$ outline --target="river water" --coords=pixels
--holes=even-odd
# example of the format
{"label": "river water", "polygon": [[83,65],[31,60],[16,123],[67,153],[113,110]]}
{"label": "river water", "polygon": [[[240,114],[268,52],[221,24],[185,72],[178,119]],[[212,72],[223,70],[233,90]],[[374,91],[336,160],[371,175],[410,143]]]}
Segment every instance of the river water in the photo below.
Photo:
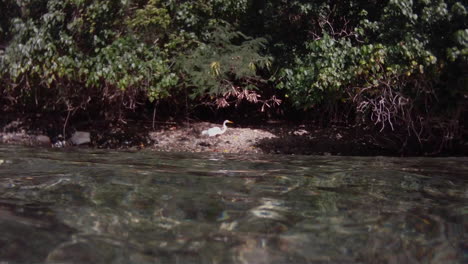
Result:
{"label": "river water", "polygon": [[232,155],[216,153],[201,154],[86,150],[81,149],[59,150],[0,145],[0,263],[256,263],[468,263],[468,158],[414,158],[257,155]]}

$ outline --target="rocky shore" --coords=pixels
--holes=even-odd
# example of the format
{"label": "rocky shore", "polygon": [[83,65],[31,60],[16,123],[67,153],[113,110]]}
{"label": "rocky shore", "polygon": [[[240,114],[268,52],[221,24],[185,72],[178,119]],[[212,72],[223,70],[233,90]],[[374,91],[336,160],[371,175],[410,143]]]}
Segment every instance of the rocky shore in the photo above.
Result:
{"label": "rocky shore", "polygon": [[193,124],[190,126],[174,126],[148,133],[153,143],[151,148],[155,150],[168,151],[211,152],[236,153],[262,153],[315,155],[385,155],[386,150],[379,143],[370,137],[355,138],[356,132],[354,128],[336,127],[316,129],[304,126],[268,125],[253,127],[230,127],[224,134],[213,137],[201,136],[201,130],[220,125],[203,122]]}
{"label": "rocky shore", "polygon": [[[160,123],[153,130],[151,122],[136,122],[124,124],[99,126],[95,125],[71,126],[66,137],[61,136],[59,127],[51,129],[44,125],[27,126],[24,121],[14,121],[0,126],[0,143],[48,147],[85,147],[111,149],[148,149],[156,151],[187,152],[253,153],[280,154],[373,156],[378,155],[393,156],[408,155],[402,152],[402,143],[397,138],[390,135],[380,134],[363,127],[354,126],[331,126],[324,128],[308,125],[294,125],[281,123],[250,126],[231,125],[224,134],[212,137],[202,136],[201,131],[221,124],[202,122],[178,123],[174,122]],[[71,140],[78,132],[90,136],[90,142]],[[457,149],[457,155],[466,155],[468,147],[466,146]],[[424,153],[410,153],[409,155],[424,155]]]}

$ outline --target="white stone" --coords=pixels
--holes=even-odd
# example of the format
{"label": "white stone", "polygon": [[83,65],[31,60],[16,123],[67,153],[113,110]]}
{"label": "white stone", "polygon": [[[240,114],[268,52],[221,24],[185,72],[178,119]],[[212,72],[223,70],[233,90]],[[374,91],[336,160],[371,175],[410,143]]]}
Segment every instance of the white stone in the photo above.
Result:
{"label": "white stone", "polygon": [[75,145],[78,145],[90,143],[91,141],[89,132],[77,131],[72,135],[71,139],[70,137],[70,142]]}

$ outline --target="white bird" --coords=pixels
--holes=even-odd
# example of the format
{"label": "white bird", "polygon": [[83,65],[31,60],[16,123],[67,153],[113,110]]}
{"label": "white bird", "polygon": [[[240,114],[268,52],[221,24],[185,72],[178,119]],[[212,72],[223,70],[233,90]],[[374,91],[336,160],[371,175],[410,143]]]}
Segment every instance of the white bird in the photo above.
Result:
{"label": "white bird", "polygon": [[204,135],[206,135],[212,137],[218,135],[220,135],[226,132],[227,128],[227,123],[233,123],[232,121],[226,120],[225,120],[223,124],[223,128],[222,129],[218,127],[214,127],[206,130],[203,130],[201,134]]}

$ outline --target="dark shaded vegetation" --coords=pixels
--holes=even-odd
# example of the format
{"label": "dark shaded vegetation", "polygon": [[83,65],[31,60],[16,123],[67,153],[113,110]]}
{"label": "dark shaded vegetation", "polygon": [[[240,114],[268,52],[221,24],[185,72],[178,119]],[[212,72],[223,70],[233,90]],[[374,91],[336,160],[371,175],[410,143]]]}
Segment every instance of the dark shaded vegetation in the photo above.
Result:
{"label": "dark shaded vegetation", "polygon": [[326,1],[283,1],[219,0],[205,1],[151,0],[105,1],[83,0],[33,0],[24,1],[0,0],[0,110],[5,117],[8,112],[32,117],[38,114],[54,118],[54,130],[85,122],[91,126],[104,123],[106,127],[116,123],[132,125],[131,119],[148,122],[150,129],[158,125],[150,122],[179,118],[222,120],[228,117],[241,124],[255,124],[270,119],[282,119],[328,126],[338,124],[367,126],[376,134],[389,135],[400,153],[423,153],[459,152],[459,145],[467,145],[468,55],[468,10],[465,2],[452,0]]}

